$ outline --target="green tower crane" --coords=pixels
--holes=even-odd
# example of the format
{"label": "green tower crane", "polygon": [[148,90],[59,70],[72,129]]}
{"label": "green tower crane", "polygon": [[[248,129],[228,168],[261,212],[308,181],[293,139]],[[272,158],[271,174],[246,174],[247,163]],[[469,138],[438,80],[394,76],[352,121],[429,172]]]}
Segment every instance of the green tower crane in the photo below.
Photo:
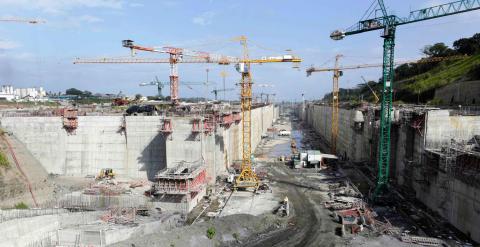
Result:
{"label": "green tower crane", "polygon": [[384,39],[383,52],[383,85],[381,107],[381,115],[378,157],[378,171],[375,191],[372,198],[375,199],[383,193],[387,188],[389,177],[390,153],[390,142],[392,102],[392,89],[394,78],[394,58],[395,34],[397,26],[428,20],[480,9],[480,0],[462,0],[413,11],[406,18],[401,18],[395,15],[389,15],[382,0],[378,0],[378,5],[383,16],[362,20],[357,23],[345,31],[341,30],[334,31],[330,36],[333,40],[340,40],[347,36],[377,30],[383,29],[383,34],[380,36]]}

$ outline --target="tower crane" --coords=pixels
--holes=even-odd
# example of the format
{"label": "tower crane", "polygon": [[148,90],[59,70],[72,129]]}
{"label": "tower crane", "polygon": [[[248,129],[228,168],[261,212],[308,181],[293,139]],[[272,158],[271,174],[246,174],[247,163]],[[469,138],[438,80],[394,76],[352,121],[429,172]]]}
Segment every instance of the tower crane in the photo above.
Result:
{"label": "tower crane", "polygon": [[16,22],[20,23],[37,24],[43,23],[46,21],[34,19],[30,19],[14,18],[2,18],[1,17],[0,22]]}
{"label": "tower crane", "polygon": [[209,60],[211,55],[205,52],[193,51],[181,48],[171,47],[163,47],[161,48],[140,46],[135,44],[133,40],[123,40],[122,43],[123,47],[129,48],[133,57],[137,50],[142,51],[152,52],[159,53],[164,53],[169,54],[170,74],[170,92],[171,100],[174,105],[177,105],[179,100],[178,91],[179,78],[178,73],[178,64],[182,61],[184,56],[194,57],[198,58],[202,60]]}
{"label": "tower crane", "polygon": [[[234,61],[239,60],[232,57],[225,57],[217,55],[213,55],[205,52],[193,51],[181,48],[171,47],[164,47],[160,48],[154,47],[148,47],[136,45],[132,40],[122,40],[122,46],[130,49],[132,57],[131,58],[102,58],[84,59],[76,58],[73,64],[94,64],[98,63],[105,64],[120,64],[143,63],[166,63],[170,64],[170,92],[171,100],[174,105],[178,104],[179,97],[178,92],[179,77],[178,76],[178,63],[217,63],[223,65],[227,65]],[[137,58],[133,57],[136,53],[137,50],[158,53],[164,53],[169,54],[169,58]],[[202,85],[206,85],[204,82]]]}
{"label": "tower crane", "polygon": [[378,0],[378,4],[383,16],[362,20],[346,30],[338,30],[333,32],[330,36],[333,40],[340,40],[348,36],[376,30],[384,30],[381,36],[384,40],[383,49],[383,71],[382,75],[383,81],[381,108],[380,137],[379,141],[378,170],[376,187],[372,197],[375,199],[386,191],[388,185],[390,164],[390,144],[391,122],[392,100],[393,92],[392,87],[394,80],[394,58],[395,36],[397,26],[405,25],[417,22],[463,13],[480,9],[480,0],[461,0],[409,12],[408,17],[399,17],[395,15],[388,14],[383,0]]}
{"label": "tower crane", "polygon": [[[226,76],[227,78],[228,74],[228,73],[224,70],[220,72],[220,76],[222,77],[223,90],[227,89],[225,87]],[[227,91],[223,91],[223,100],[225,100],[225,92]]]}
{"label": "tower crane", "polygon": [[264,92],[260,93],[261,101],[262,103],[263,101],[263,96],[266,96],[266,103],[270,103],[270,96],[274,96],[277,94],[271,93],[262,93]]}
{"label": "tower crane", "polygon": [[[346,70],[350,70],[368,68],[382,67],[384,63],[374,63],[370,64],[366,64],[350,65],[328,68],[323,68],[311,67],[306,70],[307,74],[307,76],[311,76],[312,73],[317,72],[323,72],[339,70],[341,71]],[[446,60],[452,60],[466,58],[469,56],[459,55],[452,55],[454,56],[439,57],[423,58],[419,59],[403,60],[396,61],[394,62],[394,66],[405,64],[409,64],[414,63],[418,64],[427,63],[438,62]]]}
{"label": "tower crane", "polygon": [[[384,65],[380,63],[374,64],[364,64],[344,66],[339,66],[339,59],[344,55],[339,54],[335,56],[335,66],[332,68],[321,68],[311,67],[306,70],[308,76],[315,72],[324,72],[333,71],[333,81],[332,98],[332,102],[331,143],[331,151],[334,155],[336,152],[336,147],[338,136],[338,125],[339,103],[339,79],[343,74],[343,70],[349,70],[367,68],[381,67]],[[455,56],[440,57],[424,58],[416,60],[401,60],[394,63],[394,65],[398,65],[410,63],[424,63],[439,62],[445,60],[451,60],[465,58],[465,56],[457,55],[453,55]],[[374,96],[377,98],[375,104],[379,101],[378,97],[374,92]],[[370,87],[368,84],[367,82],[367,86]]]}
{"label": "tower crane", "polygon": [[363,81],[364,81],[366,85],[372,93],[373,94],[375,98],[375,102],[373,103],[377,104],[378,103],[380,99],[377,94],[369,84],[366,79],[362,76],[361,77]]}
{"label": "tower crane", "polygon": [[236,89],[231,88],[228,88],[224,89],[215,89],[210,92],[213,93],[215,97],[215,99],[216,101],[218,97],[217,97],[219,92],[222,92],[233,91]]}
{"label": "tower crane", "polygon": [[[242,159],[241,172],[235,181],[234,188],[258,188],[260,182],[252,168],[251,155],[252,155],[251,144],[251,116],[252,94],[252,85],[253,83],[250,70],[251,64],[280,63],[293,63],[293,68],[298,68],[298,64],[303,60],[292,55],[286,55],[270,57],[263,57],[259,59],[250,59],[248,54],[247,37],[241,36],[233,40],[240,42],[243,48],[243,58],[238,58],[234,57],[217,55],[213,56],[207,53],[196,54],[192,57],[183,58],[183,48],[178,51],[170,49],[165,50],[171,55],[170,59],[148,58],[111,58],[83,59],[77,58],[73,64],[80,64],[99,63],[103,64],[116,63],[120,64],[139,63],[171,63],[171,75],[170,79],[171,85],[171,96],[176,95],[178,100],[178,95],[176,89],[172,84],[178,85],[178,76],[176,73],[176,65],[179,63],[214,63],[221,65],[235,64],[237,70],[241,75],[241,80],[240,84],[241,92],[242,130]],[[134,45],[132,41],[124,41],[124,46],[131,48],[133,50],[144,50],[154,52],[162,52],[155,48],[142,47]]]}
{"label": "tower crane", "polygon": [[[162,89],[169,83],[160,81],[157,76],[155,76],[155,80],[150,82],[143,82],[138,85],[141,86],[157,86],[158,94],[157,96],[160,98],[163,98],[162,91]],[[190,85],[203,85],[206,83],[200,82],[185,82],[181,81],[180,84],[186,86],[191,89]]]}
{"label": "tower crane", "polygon": [[252,89],[251,63],[259,63],[292,62],[295,69],[301,61],[301,59],[290,55],[285,55],[278,57],[267,57],[260,59],[250,59],[248,50],[247,37],[242,35],[236,38],[235,40],[240,42],[243,48],[243,58],[240,62],[236,64],[236,68],[239,73],[241,73],[241,84],[240,82],[241,92],[240,94],[241,98],[242,124],[242,157],[241,174],[236,178],[234,188],[252,188],[257,189],[259,185],[259,181],[257,175],[252,169],[251,124]]}
{"label": "tower crane", "polygon": [[155,81],[147,82],[143,82],[138,85],[141,86],[157,86],[157,91],[158,91],[157,95],[159,98],[163,98],[162,91],[163,88],[165,87],[166,83],[160,81],[156,75],[155,77]]}

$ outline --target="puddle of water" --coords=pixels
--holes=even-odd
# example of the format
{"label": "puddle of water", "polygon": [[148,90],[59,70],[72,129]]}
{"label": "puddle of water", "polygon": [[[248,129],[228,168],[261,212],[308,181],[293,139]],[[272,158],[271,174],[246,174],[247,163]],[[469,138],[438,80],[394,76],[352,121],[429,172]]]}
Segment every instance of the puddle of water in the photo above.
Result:
{"label": "puddle of water", "polygon": [[[269,154],[269,158],[275,158],[283,155],[284,156],[289,156],[291,153],[291,143],[289,140],[288,142],[280,144],[278,144],[274,146]],[[297,147],[301,147],[299,146],[302,142],[303,136],[303,132],[300,130],[292,130],[291,135],[291,139],[295,140],[297,144]]]}

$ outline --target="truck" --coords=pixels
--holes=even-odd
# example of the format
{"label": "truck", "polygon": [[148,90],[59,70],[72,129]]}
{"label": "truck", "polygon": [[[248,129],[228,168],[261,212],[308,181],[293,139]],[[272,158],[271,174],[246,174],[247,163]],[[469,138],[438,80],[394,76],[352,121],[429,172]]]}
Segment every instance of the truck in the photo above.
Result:
{"label": "truck", "polygon": [[279,131],[278,135],[281,136],[290,136],[291,134],[291,132],[284,129],[283,129]]}

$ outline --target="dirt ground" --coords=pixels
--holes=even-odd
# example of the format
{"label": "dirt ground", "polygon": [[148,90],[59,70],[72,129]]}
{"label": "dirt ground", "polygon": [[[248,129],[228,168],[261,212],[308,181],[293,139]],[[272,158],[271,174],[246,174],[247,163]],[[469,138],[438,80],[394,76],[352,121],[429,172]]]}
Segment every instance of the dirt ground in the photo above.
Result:
{"label": "dirt ground", "polygon": [[[150,246],[199,246],[344,246],[408,246],[393,237],[378,235],[366,230],[358,235],[339,236],[338,230],[341,225],[335,220],[331,212],[325,208],[324,203],[330,200],[329,184],[344,177],[341,171],[333,168],[324,170],[310,169],[292,169],[283,162],[279,161],[279,156],[289,156],[291,140],[294,139],[300,149],[317,147],[321,141],[312,137],[312,133],[302,129],[298,123],[293,126],[287,119],[278,123],[273,127],[292,131],[292,137],[279,137],[272,133],[259,144],[254,155],[256,168],[263,171],[268,175],[264,182],[272,189],[260,194],[238,191],[233,193],[224,189],[223,185],[218,185],[221,192],[199,204],[187,218],[187,225],[169,230],[154,229],[152,234],[137,236],[111,246],[131,247]],[[13,140],[19,161],[29,170],[28,175],[35,184],[40,183],[42,189],[35,192],[41,201],[54,200],[56,196],[84,189],[93,179],[59,177],[50,175],[38,168],[33,158],[20,143]],[[287,196],[290,204],[290,216],[283,217],[274,213],[279,204]],[[209,229],[215,234],[206,234]],[[17,183],[23,183],[19,177]],[[217,214],[208,216],[208,212]],[[8,172],[14,173],[15,168]],[[11,198],[15,201],[19,198]]]}
{"label": "dirt ground", "polygon": [[[292,169],[283,162],[275,162],[277,156],[286,155],[285,150],[289,150],[291,137],[272,137],[264,139],[255,152],[256,162],[256,169],[266,170],[268,177],[266,181],[273,191],[270,195],[246,195],[245,192],[236,194],[227,203],[221,217],[204,220],[197,222],[192,225],[175,229],[170,232],[161,232],[122,242],[114,246],[263,246],[382,246],[403,246],[399,240],[384,236],[360,236],[340,237],[335,233],[340,225],[334,221],[330,211],[324,207],[324,202],[328,200],[328,181],[337,177],[334,172],[330,171],[319,172],[312,169]],[[282,217],[274,215],[271,211],[276,206],[267,202],[280,201],[287,195],[291,206],[290,217]],[[216,231],[215,237],[211,240],[207,238],[206,232],[209,227],[214,227]],[[294,137],[303,147],[311,144],[302,143],[302,132],[294,132]],[[273,127],[279,129],[291,129],[290,123],[286,122]]]}

